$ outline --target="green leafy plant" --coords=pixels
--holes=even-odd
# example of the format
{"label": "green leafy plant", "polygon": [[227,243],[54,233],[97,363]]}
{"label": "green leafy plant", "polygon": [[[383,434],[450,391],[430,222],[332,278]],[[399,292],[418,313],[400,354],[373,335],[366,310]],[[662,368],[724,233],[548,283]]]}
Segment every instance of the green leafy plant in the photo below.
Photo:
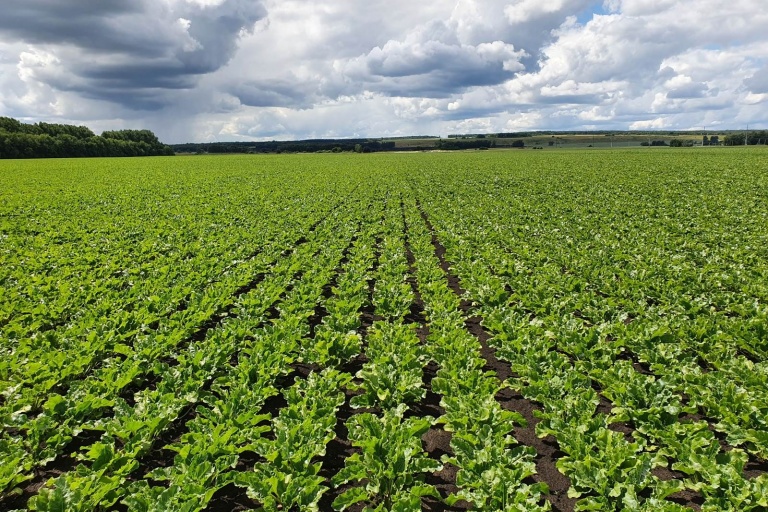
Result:
{"label": "green leafy plant", "polygon": [[367,502],[366,510],[419,510],[422,496],[440,497],[436,489],[424,483],[425,474],[440,470],[442,466],[439,462],[429,458],[422,450],[421,437],[430,427],[433,421],[430,417],[402,419],[406,406],[402,404],[393,409],[386,410],[381,418],[368,413],[353,416],[347,423],[350,442],[361,450],[346,459],[345,467],[331,480],[335,486],[355,481],[360,485],[347,490],[334,500],[334,509],[343,510],[356,503]]}

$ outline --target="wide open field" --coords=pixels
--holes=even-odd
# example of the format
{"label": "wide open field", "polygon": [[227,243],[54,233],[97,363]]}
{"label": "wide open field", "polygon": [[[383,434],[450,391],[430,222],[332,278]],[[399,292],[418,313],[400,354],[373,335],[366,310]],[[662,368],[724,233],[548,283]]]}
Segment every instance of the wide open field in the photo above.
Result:
{"label": "wide open field", "polygon": [[178,511],[361,509],[404,510],[768,510],[768,150],[702,148],[698,149],[208,157],[0,162],[0,509]]}

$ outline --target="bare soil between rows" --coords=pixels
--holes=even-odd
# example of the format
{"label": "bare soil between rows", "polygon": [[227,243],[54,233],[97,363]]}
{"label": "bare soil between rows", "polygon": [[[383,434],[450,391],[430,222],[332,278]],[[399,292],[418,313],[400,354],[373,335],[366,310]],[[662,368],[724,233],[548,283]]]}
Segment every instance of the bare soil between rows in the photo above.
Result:
{"label": "bare soil between rows", "polygon": [[[510,432],[519,444],[533,447],[536,451],[536,473],[531,480],[546,483],[551,491],[545,497],[555,512],[570,512],[575,509],[576,499],[567,496],[571,483],[568,477],[557,470],[556,461],[564,455],[553,436],[539,438],[534,431],[539,420],[534,413],[542,407],[508,387],[498,392],[495,398],[504,409],[520,413],[526,420],[526,426],[510,426]],[[364,412],[381,413],[378,409],[352,409],[349,400],[358,393],[345,389],[345,401],[338,411],[334,439],[327,445],[325,454],[317,461],[323,463],[319,475],[324,478],[329,489],[320,500],[320,510],[332,510],[333,500],[352,485],[344,485],[334,488],[330,481],[344,466],[345,460],[358,450],[349,441],[346,423],[352,415]],[[476,315],[470,302],[462,299],[461,306],[467,331],[477,338],[481,346],[481,355],[486,362],[484,369],[493,372],[501,382],[516,378],[509,363],[499,360],[493,347],[488,344],[491,335],[482,327],[482,318]],[[29,498],[36,493],[48,478],[57,476],[74,468],[76,461],[70,455],[62,455],[37,475],[23,490],[22,494],[0,502],[0,508],[25,508]],[[164,445],[178,440],[184,431],[184,426],[195,414],[192,408],[181,413],[179,420],[166,431],[153,450],[142,462],[141,472],[173,464],[173,452],[162,449]],[[409,406],[408,416],[439,418],[444,412],[440,404],[440,396],[432,391],[431,383],[440,366],[430,361],[424,368],[422,382],[427,395],[420,401]],[[259,505],[247,496],[245,490],[230,484],[216,491],[206,510],[211,511],[240,511],[255,508]],[[424,304],[419,292],[414,270],[414,259],[410,248],[406,247],[410,273],[408,280],[414,292],[415,300],[405,321],[417,324],[417,334],[422,343],[426,342],[430,327],[424,320]],[[436,460],[451,454],[451,434],[438,425],[429,429],[422,437],[422,447],[428,455]],[[440,242],[426,213],[421,209],[421,216],[432,234],[432,243],[450,289],[460,297],[464,297],[465,291],[446,257],[446,249]],[[426,482],[434,486],[443,498],[458,491],[456,484],[457,467],[444,463],[442,470],[427,476]],[[361,332],[364,340],[370,326],[378,319],[371,303],[375,281],[369,280],[369,302],[360,310]],[[469,503],[462,502],[449,506],[434,497],[422,500],[422,510],[441,512],[473,509]],[[311,365],[294,364],[290,374],[280,378],[277,385],[281,390],[290,386],[296,378],[305,378],[319,367]],[[700,493],[686,490],[669,497],[670,501],[700,511],[703,499]],[[354,376],[367,360],[364,351],[338,369]],[[751,458],[744,474],[749,478],[768,472],[768,463]],[[280,392],[266,403],[264,411],[276,416],[285,403]],[[235,470],[248,471],[260,459],[255,454],[243,453]],[[652,473],[661,480],[681,479],[685,476],[668,468],[655,468]],[[67,447],[70,453],[96,441],[87,434],[82,434]],[[327,312],[318,305],[309,321],[312,335]],[[634,428],[628,424],[613,424],[610,428],[622,433],[630,440]],[[212,325],[206,325],[193,337],[202,336],[221,319],[214,317]],[[610,412],[611,403],[602,399],[598,412]],[[334,283],[329,283],[322,292],[327,300]],[[635,362],[638,372],[646,374],[649,369]],[[117,505],[114,510],[125,510],[125,506]],[[361,505],[347,510],[362,510]],[[380,256],[377,252],[374,272]],[[407,230],[404,234],[407,247],[408,235]],[[248,288],[237,291],[243,294]]]}

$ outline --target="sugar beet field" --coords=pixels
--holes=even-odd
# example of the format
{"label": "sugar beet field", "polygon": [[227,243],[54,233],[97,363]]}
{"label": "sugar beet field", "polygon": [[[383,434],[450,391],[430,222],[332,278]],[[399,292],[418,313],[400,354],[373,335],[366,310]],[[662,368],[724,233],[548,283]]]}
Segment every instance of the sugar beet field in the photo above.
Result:
{"label": "sugar beet field", "polygon": [[0,510],[56,511],[427,510],[551,511],[768,511],[768,152],[756,149],[647,150],[214,157],[0,162]]}

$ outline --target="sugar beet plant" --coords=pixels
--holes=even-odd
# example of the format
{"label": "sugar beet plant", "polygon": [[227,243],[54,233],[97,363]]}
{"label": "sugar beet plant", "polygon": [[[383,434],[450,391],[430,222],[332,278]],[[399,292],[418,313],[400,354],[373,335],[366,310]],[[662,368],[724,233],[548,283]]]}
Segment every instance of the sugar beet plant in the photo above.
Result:
{"label": "sugar beet plant", "polygon": [[[622,175],[622,182],[581,181],[591,172],[567,176],[568,192],[556,198],[541,180],[532,179],[522,196],[508,188],[514,176],[499,176],[483,181],[471,176],[457,180],[465,190],[474,190],[483,200],[452,195],[450,186],[440,188],[445,192],[422,197],[424,208],[485,325],[494,336],[491,342],[519,377],[509,382],[541,407],[538,435],[554,437],[565,456],[557,461],[557,468],[572,480],[569,495],[579,498],[576,509],[625,510],[681,510],[687,507],[669,499],[685,489],[701,494],[705,510],[763,510],[767,477],[759,471],[745,477],[746,460],[763,465],[761,397],[765,394],[765,359],[755,333],[755,319],[764,316],[764,286],[748,276],[765,275],[766,266],[752,254],[755,239],[765,238],[765,230],[726,189],[735,181],[748,190],[765,176],[703,174],[698,181],[679,169],[656,177]],[[659,480],[654,468],[664,468],[684,473],[683,479]],[[711,430],[722,432],[737,449],[723,450]],[[642,201],[627,209],[621,198],[629,191]],[[610,428],[615,422],[631,429],[631,441]],[[608,414],[597,410],[603,401],[613,405]],[[669,192],[660,194],[657,188],[666,182]],[[460,210],[446,198],[462,201]]]}
{"label": "sugar beet plant", "polygon": [[[238,502],[256,510],[347,510],[407,511],[438,507],[478,510],[768,511],[768,183],[762,150],[722,151],[514,152],[348,155],[200,156],[136,161],[60,160],[0,162],[0,510],[79,511],[196,511],[225,507],[224,497],[239,492]],[[550,461],[525,442],[533,432],[555,452]],[[568,489],[556,488],[544,466],[567,477]],[[426,451],[433,434],[446,441],[440,453]],[[526,417],[509,403],[525,403]],[[430,483],[454,474],[441,488]],[[500,401],[512,391],[518,394],[514,402]]]}
{"label": "sugar beet plant", "polygon": [[422,450],[421,437],[429,428],[432,422],[431,417],[402,419],[407,405],[401,404],[392,409],[387,409],[380,418],[368,412],[353,416],[347,424],[351,443],[362,451],[347,458],[345,466],[332,480],[337,485],[355,482],[360,485],[347,490],[334,500],[333,505],[336,510],[343,510],[356,503],[363,502],[367,504],[364,510],[377,511],[415,511],[421,509],[421,497],[426,496],[439,496],[435,488],[424,483],[425,474],[439,470],[442,466],[438,461],[429,458]]}

